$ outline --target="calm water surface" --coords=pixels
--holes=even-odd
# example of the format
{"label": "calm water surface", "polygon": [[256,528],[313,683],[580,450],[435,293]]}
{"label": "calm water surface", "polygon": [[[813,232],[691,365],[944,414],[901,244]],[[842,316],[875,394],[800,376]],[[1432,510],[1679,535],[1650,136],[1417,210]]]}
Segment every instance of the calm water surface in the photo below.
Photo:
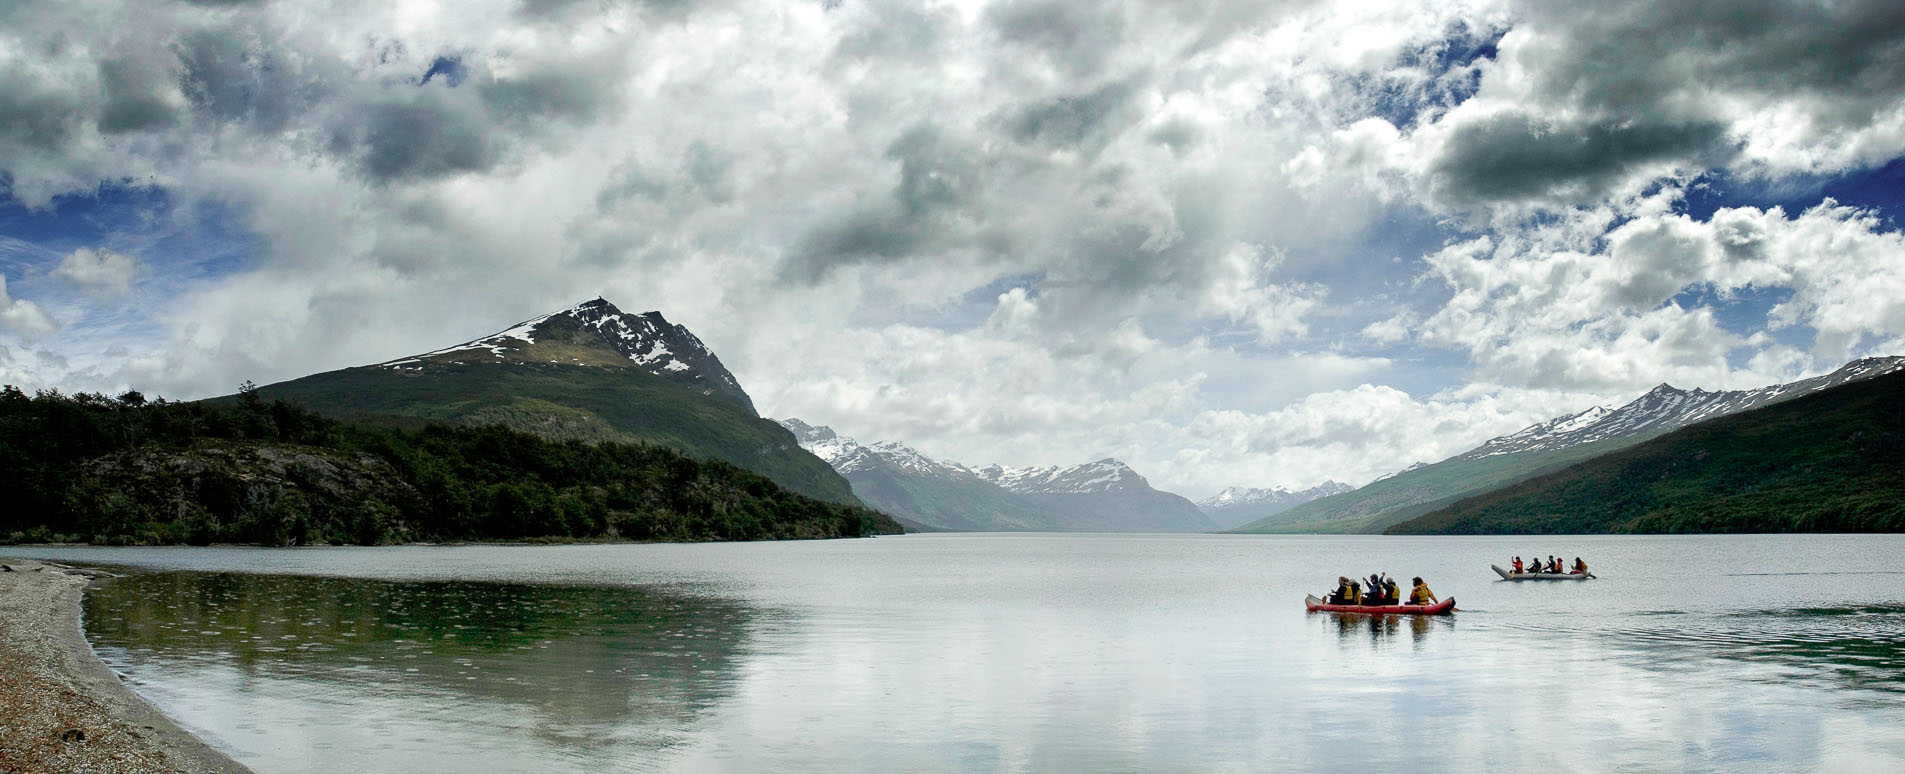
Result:
{"label": "calm water surface", "polygon": [[[1546,771],[1898,771],[1905,759],[1905,536],[1490,538],[1035,535],[926,535],[862,540],[755,544],[284,549],[5,549],[8,554],[149,568],[91,591],[84,618],[95,650],[175,719],[261,772],[846,771],[1519,771],[1538,759]],[[1336,575],[1422,575],[1461,611],[1446,620],[1306,614],[1301,597],[1332,585]],[[1534,552],[1585,556],[1603,578],[1585,583],[1499,583],[1487,565]]]}

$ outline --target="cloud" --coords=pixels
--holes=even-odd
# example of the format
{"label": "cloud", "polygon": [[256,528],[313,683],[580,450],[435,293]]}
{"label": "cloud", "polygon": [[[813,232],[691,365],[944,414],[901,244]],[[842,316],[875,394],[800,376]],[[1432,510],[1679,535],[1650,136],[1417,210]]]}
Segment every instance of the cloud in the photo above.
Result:
{"label": "cloud", "polygon": [[7,285],[5,277],[0,277],[0,327],[30,340],[47,335],[58,329],[57,323],[32,301],[12,298],[7,291]]}
{"label": "cloud", "polygon": [[[1669,378],[1685,384],[1755,386],[1790,378],[1792,370],[1731,372],[1726,365],[1734,350],[1769,346],[1752,331],[1810,328],[1817,366],[1830,367],[1856,356],[1869,337],[1896,337],[1905,332],[1905,305],[1893,291],[1905,289],[1905,235],[1872,212],[1827,202],[1792,217],[1779,208],[1727,208],[1702,221],[1664,209],[1663,196],[1631,204],[1625,221],[1608,212],[1584,213],[1514,239],[1481,238],[1451,246],[1429,257],[1430,275],[1453,295],[1439,310],[1415,328],[1424,343],[1463,348],[1489,380],[1530,385],[1597,390]],[[1791,294],[1734,324],[1745,330],[1730,330],[1720,322],[1715,306],[1737,306],[1736,296],[1777,287]],[[1715,295],[1714,305],[1683,306],[1677,298],[1695,290]]]}
{"label": "cloud", "polygon": [[1518,112],[1470,118],[1448,129],[1450,134],[1427,170],[1432,191],[1441,201],[1462,206],[1499,202],[1572,204],[1601,201],[1638,178],[1651,179],[1679,172],[1723,166],[1734,151],[1727,136],[1727,125],[1717,121],[1647,124],[1625,119],[1607,119],[1564,124]]}
{"label": "cloud", "polygon": [[1513,29],[1500,39],[1498,59],[1480,65],[1481,85],[1474,95],[1420,131],[1421,169],[1429,194],[1445,208],[1583,205],[1636,193],[1654,180],[1719,168],[1769,176],[1840,171],[1883,163],[1905,151],[1905,106],[1898,102],[1896,84],[1905,78],[1905,44],[1878,31],[1905,23],[1905,12],[1896,3],[1771,0],[1718,13],[1700,2],[1635,3],[1609,7],[1557,2],[1525,3]]}
{"label": "cloud", "polygon": [[[626,308],[661,308],[716,347],[762,406],[972,461],[1055,464],[1116,454],[1161,484],[1214,488],[1366,477],[1666,380],[1705,388],[1777,381],[1905,341],[1891,287],[1900,247],[1891,214],[1827,205],[1737,207],[1694,218],[1679,193],[1705,173],[1763,180],[1857,168],[1905,155],[1894,24],[1888,4],[1767,1],[1714,14],[1684,2],[1608,5],[1490,0],[1445,3],[883,2],[766,4],[566,0],[471,0],[451,15],[406,2],[198,4],[36,0],[0,6],[0,177],[24,250],[5,251],[12,370],[47,386],[196,396],[442,347],[601,292]],[[162,203],[58,220],[105,185],[163,190]],[[213,237],[163,226],[216,217]],[[53,350],[67,366],[26,356]]]}
{"label": "cloud", "polygon": [[133,257],[105,248],[78,248],[66,256],[53,271],[53,276],[67,281],[102,299],[111,300],[124,296],[130,291],[139,268]]}

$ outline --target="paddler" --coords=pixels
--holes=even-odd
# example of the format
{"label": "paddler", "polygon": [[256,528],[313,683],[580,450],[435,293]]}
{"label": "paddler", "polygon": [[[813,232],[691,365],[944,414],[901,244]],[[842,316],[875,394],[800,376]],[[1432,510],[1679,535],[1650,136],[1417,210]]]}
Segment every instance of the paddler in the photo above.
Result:
{"label": "paddler", "polygon": [[1426,585],[1423,579],[1419,576],[1412,579],[1413,585],[1408,604],[1415,605],[1430,605],[1439,602],[1436,596]]}
{"label": "paddler", "polygon": [[1361,603],[1361,594],[1358,585],[1345,576],[1339,576],[1339,588],[1329,596],[1329,603],[1339,605],[1356,605]]}
{"label": "paddler", "polygon": [[1571,574],[1588,574],[1588,567],[1580,557],[1575,557]]}
{"label": "paddler", "polygon": [[1524,568],[1524,563],[1521,557],[1517,556],[1512,560],[1513,573],[1518,574],[1522,573]]}

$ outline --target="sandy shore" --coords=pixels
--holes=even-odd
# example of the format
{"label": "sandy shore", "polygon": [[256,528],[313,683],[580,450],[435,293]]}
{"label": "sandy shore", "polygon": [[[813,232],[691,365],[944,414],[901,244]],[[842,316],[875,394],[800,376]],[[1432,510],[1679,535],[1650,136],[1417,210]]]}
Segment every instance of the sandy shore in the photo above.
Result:
{"label": "sandy shore", "polygon": [[248,770],[178,727],[121,682],[117,675],[97,659],[79,629],[81,591],[91,581],[84,572],[36,561],[0,559],[12,572],[0,571],[0,709],[0,774],[35,772],[212,772],[240,774]]}

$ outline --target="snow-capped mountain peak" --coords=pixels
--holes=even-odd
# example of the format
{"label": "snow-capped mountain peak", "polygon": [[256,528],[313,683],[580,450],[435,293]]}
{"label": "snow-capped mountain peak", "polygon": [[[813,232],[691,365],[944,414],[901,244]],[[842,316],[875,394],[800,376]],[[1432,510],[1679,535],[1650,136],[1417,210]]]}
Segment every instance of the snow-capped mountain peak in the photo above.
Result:
{"label": "snow-capped mountain peak", "polygon": [[503,331],[470,342],[378,365],[391,370],[418,371],[433,366],[486,363],[636,368],[709,395],[721,394],[738,400],[752,408],[752,403],[736,379],[700,339],[683,326],[671,324],[657,310],[638,315],[622,312],[605,299],[597,298],[558,312],[526,320]]}
{"label": "snow-capped mountain peak", "polygon": [[1198,506],[1206,510],[1255,505],[1292,506],[1315,499],[1354,490],[1352,486],[1333,481],[1327,481],[1321,485],[1302,490],[1294,490],[1281,486],[1266,488],[1228,487],[1218,494],[1197,502]]}
{"label": "snow-capped mountain peak", "polygon": [[1684,390],[1662,383],[1628,404],[1616,408],[1594,407],[1580,413],[1559,417],[1489,441],[1461,455],[1456,459],[1473,459],[1520,452],[1559,449],[1611,438],[1665,433],[1684,426],[1851,382],[1905,369],[1905,356],[1856,360],[1827,375],[1751,390],[1724,391]]}
{"label": "snow-capped mountain peak", "polygon": [[1142,491],[1152,489],[1147,481],[1123,462],[1110,458],[1074,466],[1022,467],[1007,467],[995,464],[974,471],[980,476],[1010,491],[1025,494],[1054,494],[1111,493],[1135,490]]}
{"label": "snow-capped mountain peak", "polygon": [[792,432],[801,446],[827,463],[842,475],[882,466],[918,473],[933,475],[973,476],[972,471],[957,463],[934,459],[898,442],[882,441],[864,445],[851,438],[839,435],[831,427],[810,425],[797,418],[774,420]]}

